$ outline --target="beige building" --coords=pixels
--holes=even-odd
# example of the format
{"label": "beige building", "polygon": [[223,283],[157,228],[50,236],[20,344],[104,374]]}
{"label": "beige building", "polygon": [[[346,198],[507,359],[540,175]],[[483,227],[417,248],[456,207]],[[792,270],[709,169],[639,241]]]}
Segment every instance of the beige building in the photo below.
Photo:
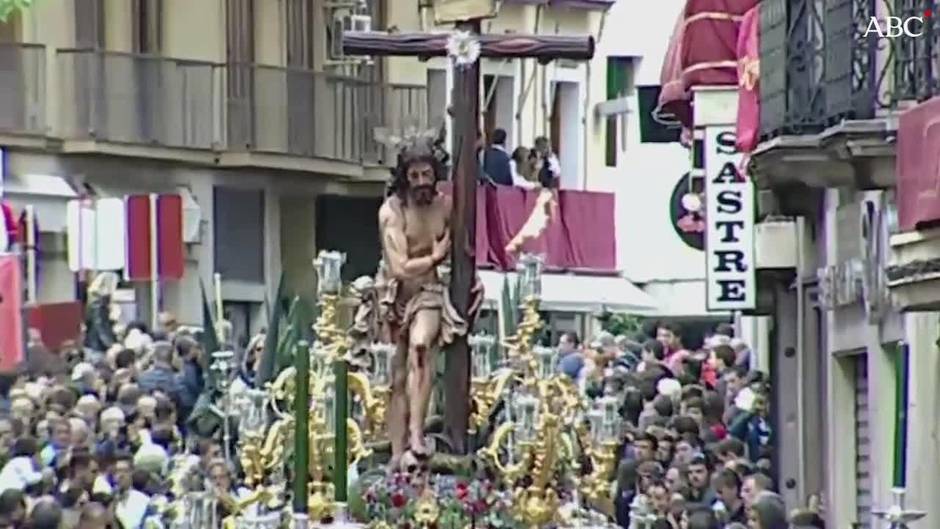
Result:
{"label": "beige building", "polygon": [[[348,274],[363,274],[375,260],[376,223],[358,213],[376,209],[387,174],[385,147],[374,140],[374,128],[427,122],[427,101],[424,80],[387,76],[380,62],[353,61],[336,52],[342,27],[381,28],[385,25],[384,1],[331,3],[292,0],[65,0],[39,3],[0,26],[0,144],[5,152],[5,195],[17,209],[34,204],[41,232],[37,301],[50,302],[74,300],[78,284],[65,259],[65,201],[81,195],[120,197],[130,193],[171,192],[183,195],[187,265],[184,280],[161,285],[161,307],[177,314],[182,322],[200,324],[199,280],[210,286],[213,273],[220,272],[226,310],[243,335],[265,325],[265,307],[283,270],[292,292],[312,294],[314,275],[310,262],[319,248],[339,249],[349,254]],[[135,305],[147,316],[149,289],[137,284]]]}
{"label": "beige building", "polygon": [[[370,271],[377,259],[377,230],[373,218],[388,172],[386,147],[375,140],[375,129],[446,123],[451,81],[445,59],[394,58],[367,60],[343,56],[339,38],[343,28],[408,31],[447,31],[433,25],[433,10],[417,0],[339,2],[286,0],[66,0],[40,3],[0,27],[0,142],[6,152],[6,196],[16,206],[35,204],[42,232],[38,301],[47,302],[74,299],[77,284],[65,258],[65,202],[85,193],[104,197],[153,192],[180,192],[186,205],[187,272],[183,280],[161,285],[161,308],[177,313],[181,321],[200,324],[199,283],[211,284],[212,273],[220,272],[226,309],[244,332],[264,326],[267,303],[282,271],[292,292],[312,294],[314,276],[310,262],[320,248],[346,251],[350,278]],[[483,22],[483,32],[593,35],[599,49],[593,61],[539,64],[534,60],[483,60],[481,91],[484,130],[506,129],[510,147],[531,146],[536,136],[549,136],[560,159],[563,188],[612,192],[628,157],[627,127],[621,117],[637,110],[633,79],[641,57],[618,57],[609,17],[614,0],[557,0],[543,2],[501,1],[497,18]],[[150,304],[147,285],[136,285],[136,299],[144,317]],[[647,305],[651,299],[624,279],[624,291]]]}

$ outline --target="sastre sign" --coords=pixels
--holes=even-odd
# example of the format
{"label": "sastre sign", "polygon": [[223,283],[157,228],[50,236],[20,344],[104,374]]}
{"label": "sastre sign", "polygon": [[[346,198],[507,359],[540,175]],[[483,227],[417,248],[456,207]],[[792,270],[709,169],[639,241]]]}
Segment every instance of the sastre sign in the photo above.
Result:
{"label": "sastre sign", "polygon": [[705,127],[706,216],[707,308],[711,311],[751,310],[755,308],[757,289],[754,262],[754,194],[752,182],[739,172],[743,155],[736,150],[735,126]]}

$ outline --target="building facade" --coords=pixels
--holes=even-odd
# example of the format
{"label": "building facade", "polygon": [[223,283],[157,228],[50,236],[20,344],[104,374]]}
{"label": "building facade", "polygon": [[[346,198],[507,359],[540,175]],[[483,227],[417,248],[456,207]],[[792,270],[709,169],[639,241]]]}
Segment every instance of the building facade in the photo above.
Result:
{"label": "building facade", "polygon": [[[181,281],[161,284],[159,307],[176,314],[181,323],[201,324],[200,281],[211,286],[214,272],[221,274],[225,309],[243,337],[266,325],[266,308],[283,271],[289,292],[313,296],[315,276],[310,262],[321,247],[347,252],[349,276],[370,272],[374,264],[375,225],[354,214],[364,208],[377,209],[387,175],[387,148],[374,138],[375,129],[427,123],[427,89],[421,84],[391,84],[381,61],[352,60],[337,52],[342,28],[383,28],[387,22],[384,1],[333,3],[324,2],[249,0],[208,0],[193,3],[174,0],[68,0],[37,4],[0,26],[0,94],[0,144],[4,148],[5,197],[17,207],[34,204],[41,233],[37,302],[75,300],[83,278],[70,273],[65,257],[65,201],[80,197],[120,197],[133,193],[179,193],[184,199],[186,273]],[[146,320],[148,288],[136,284],[137,315]]]}
{"label": "building facade", "polygon": [[[813,2],[773,0],[760,3],[760,144],[752,154],[751,172],[757,186],[760,221],[755,234],[757,248],[775,248],[775,258],[759,264],[763,312],[772,315],[771,371],[774,376],[779,485],[790,506],[804,505],[812,495],[822,498],[828,527],[888,527],[871,510],[890,506],[892,486],[907,487],[909,507],[936,511],[938,449],[935,438],[938,407],[936,353],[937,318],[934,304],[912,302],[909,289],[922,277],[892,287],[889,279],[899,260],[917,260],[909,250],[930,237],[920,233],[902,234],[898,223],[899,161],[896,155],[899,116],[937,93],[938,65],[925,54],[937,37],[885,39],[864,38],[865,21],[889,13],[919,16],[929,3],[898,4],[882,2],[836,7]],[[937,511],[917,523],[927,527],[937,525]]]}

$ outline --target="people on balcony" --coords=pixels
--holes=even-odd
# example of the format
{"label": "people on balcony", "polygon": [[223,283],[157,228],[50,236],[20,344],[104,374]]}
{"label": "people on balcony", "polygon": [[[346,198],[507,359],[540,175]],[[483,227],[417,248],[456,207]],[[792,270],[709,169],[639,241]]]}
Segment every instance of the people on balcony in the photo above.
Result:
{"label": "people on balcony", "polygon": [[552,150],[551,144],[546,136],[541,136],[535,139],[535,143],[534,150],[537,156],[536,165],[539,183],[542,187],[549,188],[558,188],[561,175],[561,170],[559,161],[557,156]]}
{"label": "people on balcony", "polygon": [[492,143],[485,149],[483,164],[484,170],[492,182],[499,185],[513,185],[513,176],[511,166],[511,157],[509,152],[506,147],[507,134],[504,129],[498,128],[493,132]]}

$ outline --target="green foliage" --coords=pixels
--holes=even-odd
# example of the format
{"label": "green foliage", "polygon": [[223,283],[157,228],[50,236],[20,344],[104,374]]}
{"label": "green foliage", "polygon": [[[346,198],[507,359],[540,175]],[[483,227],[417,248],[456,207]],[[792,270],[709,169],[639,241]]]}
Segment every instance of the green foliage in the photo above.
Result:
{"label": "green foliage", "polygon": [[0,0],[0,22],[6,22],[17,12],[27,9],[33,4],[33,0]]}
{"label": "green foliage", "polygon": [[615,335],[613,336],[624,335],[630,337],[642,331],[643,318],[638,316],[627,314],[617,314],[606,312],[599,317],[603,330]]}
{"label": "green foliage", "polygon": [[274,365],[273,373],[277,373],[293,365],[294,353],[297,343],[304,340],[312,343],[313,335],[312,326],[317,316],[318,308],[312,306],[297,295],[292,301],[286,319],[286,324],[279,336]]}
{"label": "green foliage", "polygon": [[[503,320],[503,327],[505,331],[505,336],[500,336],[500,342],[510,336],[515,335],[518,321],[518,288],[512,290],[508,276],[504,276],[503,286],[501,296],[501,303],[502,307],[501,316]],[[504,347],[500,344],[500,348]]]}
{"label": "green foliage", "polygon": [[256,381],[261,388],[267,382],[273,378],[275,373],[274,369],[276,363],[280,331],[284,319],[282,298],[284,298],[285,278],[282,272],[278,285],[270,315],[264,347],[264,354]]}

